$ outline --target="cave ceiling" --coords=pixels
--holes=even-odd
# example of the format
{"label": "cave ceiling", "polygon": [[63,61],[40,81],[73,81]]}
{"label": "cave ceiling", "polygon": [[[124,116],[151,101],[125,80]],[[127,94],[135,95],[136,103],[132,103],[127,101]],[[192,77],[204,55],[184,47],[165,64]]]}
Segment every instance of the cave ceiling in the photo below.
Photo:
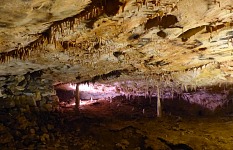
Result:
{"label": "cave ceiling", "polygon": [[58,84],[70,82],[76,83],[87,82],[87,81],[108,83],[121,82],[122,85],[129,84],[138,88],[144,84],[159,85],[170,87],[175,86],[185,89],[206,86],[219,85],[233,82],[233,0],[227,0],[118,0],[18,0],[0,0],[0,76],[4,76],[13,75],[18,76],[23,75],[29,72],[42,71],[42,78],[52,80],[54,84]]}

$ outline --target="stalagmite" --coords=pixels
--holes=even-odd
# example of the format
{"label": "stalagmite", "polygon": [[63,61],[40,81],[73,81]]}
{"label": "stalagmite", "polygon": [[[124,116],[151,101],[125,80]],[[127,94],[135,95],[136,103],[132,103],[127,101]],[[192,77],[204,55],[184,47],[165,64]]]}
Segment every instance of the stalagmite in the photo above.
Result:
{"label": "stalagmite", "polygon": [[75,100],[76,106],[75,106],[77,111],[79,111],[80,101],[80,97],[79,88],[79,84],[76,84],[75,98]]}
{"label": "stalagmite", "polygon": [[158,85],[157,88],[157,117],[161,117],[162,113],[161,115],[161,108],[160,95],[160,90]]}
{"label": "stalagmite", "polygon": [[152,103],[152,92],[150,91],[148,91],[149,96],[150,104]]}
{"label": "stalagmite", "polygon": [[173,101],[174,98],[174,90],[172,85],[171,90],[172,90],[171,95]]}
{"label": "stalagmite", "polygon": [[144,98],[147,99],[147,91],[145,89]]}

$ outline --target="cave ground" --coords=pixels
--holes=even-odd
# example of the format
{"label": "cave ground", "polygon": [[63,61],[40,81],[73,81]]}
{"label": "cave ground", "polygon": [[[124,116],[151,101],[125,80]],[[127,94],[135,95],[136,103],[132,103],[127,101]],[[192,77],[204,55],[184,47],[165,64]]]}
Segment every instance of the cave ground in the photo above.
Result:
{"label": "cave ground", "polygon": [[[150,103],[148,99],[141,98],[137,98],[134,100],[127,100],[121,97],[119,97],[108,101],[110,100],[98,100],[89,105],[81,106],[79,112],[75,111],[73,107],[61,107],[60,112],[50,112],[48,115],[54,116],[59,118],[57,122],[56,119],[50,120],[48,116],[47,121],[50,125],[54,123],[51,131],[49,126],[46,126],[47,130],[40,130],[47,133],[47,137],[42,133],[37,142],[30,142],[30,138],[14,138],[14,144],[2,144],[2,149],[65,149],[74,150],[78,149],[83,150],[119,150],[123,149],[130,150],[162,150],[177,149],[174,146],[178,144],[188,146],[195,150],[233,150],[233,119],[231,116],[221,115],[216,115],[212,112],[193,104],[189,104],[181,100],[166,100],[162,101],[163,109],[163,116],[159,118],[156,115],[156,111],[155,98],[152,98],[152,103]],[[45,120],[43,117],[37,120]],[[166,140],[162,142],[160,138]],[[36,135],[40,131],[36,131]],[[184,150],[188,148],[183,147]]]}

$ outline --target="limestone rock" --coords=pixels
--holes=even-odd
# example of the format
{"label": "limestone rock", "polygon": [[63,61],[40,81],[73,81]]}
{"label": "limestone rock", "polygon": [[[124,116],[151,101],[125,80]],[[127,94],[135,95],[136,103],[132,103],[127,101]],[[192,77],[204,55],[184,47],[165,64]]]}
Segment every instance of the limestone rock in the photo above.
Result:
{"label": "limestone rock", "polygon": [[47,104],[49,103],[45,104],[44,104],[41,109],[43,111],[50,111],[48,112],[53,111],[53,107],[52,104]]}
{"label": "limestone rock", "polygon": [[36,91],[34,98],[35,101],[40,101],[41,99],[41,95],[40,91]]}
{"label": "limestone rock", "polygon": [[19,83],[24,80],[26,79],[24,78],[26,77],[19,75],[15,77],[16,82]]}
{"label": "limestone rock", "polygon": [[128,147],[130,143],[125,139],[123,139],[119,142],[121,143],[117,143],[116,146],[117,147],[123,150],[127,149],[127,147]]}
{"label": "limestone rock", "polygon": [[[53,1],[36,0],[32,1],[22,0],[14,0],[10,1],[1,1],[1,9],[4,13],[0,13],[0,41],[1,47],[0,86],[5,85],[10,86],[10,82],[14,85],[9,88],[12,93],[29,91],[34,93],[36,89],[40,90],[41,94],[47,94],[46,90],[52,93],[51,89],[42,85],[54,85],[71,82],[78,83],[89,81],[95,81],[106,82],[114,84],[116,77],[121,81],[142,81],[139,87],[144,90],[143,86],[150,82],[143,80],[149,77],[154,81],[162,81],[166,87],[174,87],[179,90],[182,84],[185,90],[189,87],[216,85],[227,82],[232,83],[232,55],[231,53],[233,45],[232,40],[232,0],[226,0],[222,2],[200,0],[192,1],[188,0],[151,1],[144,1],[130,0],[125,2],[106,0],[106,5],[103,3],[96,3],[89,0],[71,0],[63,1],[59,0]],[[213,66],[210,70],[207,65]]]}
{"label": "limestone rock", "polygon": [[2,76],[1,78],[0,76],[0,81],[4,81],[8,78]]}
{"label": "limestone rock", "polygon": [[20,91],[24,91],[25,89],[25,87],[23,86],[16,86],[16,88],[15,86],[16,90]]}
{"label": "limestone rock", "polygon": [[0,88],[0,97],[3,97],[2,90]]}
{"label": "limestone rock", "polygon": [[0,108],[11,108],[15,107],[15,103],[14,99],[11,98],[13,97],[10,97],[6,98],[1,98],[0,101]]}

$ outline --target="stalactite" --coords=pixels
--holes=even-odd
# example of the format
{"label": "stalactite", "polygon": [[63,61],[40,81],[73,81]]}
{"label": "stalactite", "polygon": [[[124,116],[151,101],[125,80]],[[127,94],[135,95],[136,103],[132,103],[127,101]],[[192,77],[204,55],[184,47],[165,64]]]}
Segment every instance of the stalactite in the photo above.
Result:
{"label": "stalactite", "polygon": [[[48,35],[42,33],[38,40],[35,41],[30,44],[22,51],[23,48],[20,46],[15,50],[13,51],[18,51],[20,52],[13,53],[9,53],[11,56],[4,55],[3,52],[0,57],[0,59],[2,63],[6,62],[7,59],[8,61],[10,57],[14,58],[25,59],[30,56],[31,51],[35,51],[33,50],[41,47],[41,46],[45,47],[45,43],[46,41],[48,45],[50,43],[55,45],[56,48],[59,43],[58,41],[65,36],[70,34],[70,32],[74,30],[74,26],[81,23],[79,22],[83,19],[90,19],[91,17],[95,17],[103,12],[103,7],[101,8],[93,6],[95,7],[88,9],[92,11],[84,11],[80,14],[77,15],[72,18],[65,19],[64,21],[58,21],[53,24],[49,29],[44,32],[46,33],[47,31]],[[28,49],[28,47],[30,47],[33,49]]]}
{"label": "stalactite", "polygon": [[185,84],[181,84],[181,91],[184,91],[185,90],[184,85]]}
{"label": "stalactite", "polygon": [[185,92],[188,92],[188,86],[186,85],[184,85],[184,88]]}
{"label": "stalactite", "polygon": [[162,113],[161,115],[161,107],[160,94],[160,89],[158,85],[157,86],[157,117],[161,117]]}
{"label": "stalactite", "polygon": [[149,96],[150,104],[152,103],[152,91],[148,91]]}
{"label": "stalactite", "polygon": [[164,94],[164,89],[160,87],[160,99],[161,97],[163,102],[164,100],[164,96],[163,92]]}

